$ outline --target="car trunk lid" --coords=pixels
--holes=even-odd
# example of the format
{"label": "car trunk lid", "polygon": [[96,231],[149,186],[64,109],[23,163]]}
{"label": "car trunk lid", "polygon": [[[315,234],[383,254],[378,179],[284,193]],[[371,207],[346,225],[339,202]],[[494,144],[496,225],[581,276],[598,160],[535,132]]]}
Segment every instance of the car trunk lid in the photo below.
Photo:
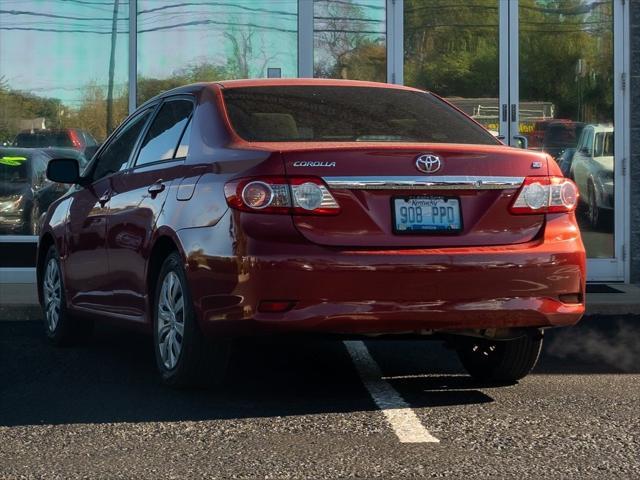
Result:
{"label": "car trunk lid", "polygon": [[[533,240],[544,225],[544,215],[514,215],[508,210],[525,176],[548,176],[547,159],[545,155],[501,146],[480,146],[437,144],[308,144],[281,145],[287,176],[309,175],[322,177],[342,209],[337,216],[318,216],[294,215],[294,223],[302,235],[310,241],[322,245],[341,247],[373,247],[388,248],[421,247],[451,247],[501,245],[521,243]],[[395,221],[396,199],[409,199],[414,197],[427,198],[431,202],[438,199],[457,199],[460,211],[460,229],[456,231],[436,231],[402,232],[397,230]],[[441,168],[433,173],[424,173],[417,168],[416,159],[424,155],[438,156],[442,163]]]}

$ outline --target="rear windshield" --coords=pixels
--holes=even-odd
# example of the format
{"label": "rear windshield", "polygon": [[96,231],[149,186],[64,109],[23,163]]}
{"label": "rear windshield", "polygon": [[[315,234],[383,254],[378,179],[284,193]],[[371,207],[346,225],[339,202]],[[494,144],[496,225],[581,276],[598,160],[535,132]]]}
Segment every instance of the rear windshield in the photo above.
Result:
{"label": "rear windshield", "polygon": [[269,86],[226,89],[222,92],[232,126],[238,135],[248,141],[272,141],[285,142],[308,141],[344,142],[418,142],[480,144],[493,145],[499,143],[490,133],[444,102],[430,94],[404,90],[367,87],[300,86]]}
{"label": "rear windshield", "polygon": [[17,135],[13,146],[24,148],[35,148],[58,147],[73,147],[73,144],[69,136],[66,132],[36,132],[32,133],[21,133]]}

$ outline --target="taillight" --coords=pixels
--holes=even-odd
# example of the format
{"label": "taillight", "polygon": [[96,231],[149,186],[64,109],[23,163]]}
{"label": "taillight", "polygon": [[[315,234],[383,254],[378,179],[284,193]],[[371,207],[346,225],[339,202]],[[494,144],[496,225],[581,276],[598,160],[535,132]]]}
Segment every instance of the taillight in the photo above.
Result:
{"label": "taillight", "polygon": [[252,212],[312,215],[334,215],[340,212],[339,205],[322,180],[315,177],[266,177],[240,179],[229,182],[225,185],[225,196],[229,206],[239,210]]}
{"label": "taillight", "polygon": [[524,182],[510,209],[513,214],[531,214],[550,213],[569,212],[575,210],[578,200],[579,194],[576,185],[569,179],[562,177],[527,177]]}
{"label": "taillight", "polygon": [[74,148],[78,149],[82,147],[82,144],[77,134],[74,130],[69,130],[69,134],[73,147]]}

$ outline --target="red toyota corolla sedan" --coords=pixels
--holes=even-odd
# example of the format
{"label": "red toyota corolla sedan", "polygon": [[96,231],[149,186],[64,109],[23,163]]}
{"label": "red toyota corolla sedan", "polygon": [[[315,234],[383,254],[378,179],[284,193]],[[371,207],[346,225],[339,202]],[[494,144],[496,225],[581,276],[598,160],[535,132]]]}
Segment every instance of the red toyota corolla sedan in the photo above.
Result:
{"label": "red toyota corolla sedan", "polygon": [[348,81],[301,79],[276,79],[194,84],[167,92],[143,104],[107,140],[81,174],[74,159],[54,159],[48,164],[49,179],[74,185],[49,210],[42,226],[38,252],[39,296],[44,310],[47,335],[57,344],[68,344],[88,334],[94,318],[121,320],[153,332],[158,369],[167,385],[183,386],[221,379],[233,338],[264,333],[306,332],[357,335],[407,334],[447,340],[471,375],[485,381],[514,381],[526,375],[537,361],[545,328],[575,324],[584,313],[585,253],[574,214],[578,192],[548,155],[506,147],[474,121],[432,93],[394,85]]}

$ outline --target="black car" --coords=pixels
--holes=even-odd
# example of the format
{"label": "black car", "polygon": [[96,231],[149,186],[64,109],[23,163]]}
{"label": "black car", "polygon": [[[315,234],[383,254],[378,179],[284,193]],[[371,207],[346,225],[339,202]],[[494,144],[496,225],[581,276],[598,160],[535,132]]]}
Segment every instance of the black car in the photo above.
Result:
{"label": "black car", "polygon": [[575,153],[577,148],[565,148],[556,159],[556,161],[560,167],[562,172],[565,177],[570,178],[570,172],[573,159]]}
{"label": "black car", "polygon": [[49,147],[60,148],[70,148],[85,153],[90,151],[87,157],[92,156],[97,149],[98,143],[92,135],[87,131],[75,128],[68,128],[57,130],[47,130],[43,129],[35,130],[28,130],[18,133],[13,142],[13,147],[24,148],[45,148]]}
{"label": "black car", "polygon": [[50,203],[62,195],[67,188],[63,185],[50,182],[46,178],[46,168],[50,159],[63,157],[76,159],[82,168],[87,162],[83,154],[73,149],[49,148],[0,148],[0,234],[14,234],[37,235],[39,217],[47,210]]}

